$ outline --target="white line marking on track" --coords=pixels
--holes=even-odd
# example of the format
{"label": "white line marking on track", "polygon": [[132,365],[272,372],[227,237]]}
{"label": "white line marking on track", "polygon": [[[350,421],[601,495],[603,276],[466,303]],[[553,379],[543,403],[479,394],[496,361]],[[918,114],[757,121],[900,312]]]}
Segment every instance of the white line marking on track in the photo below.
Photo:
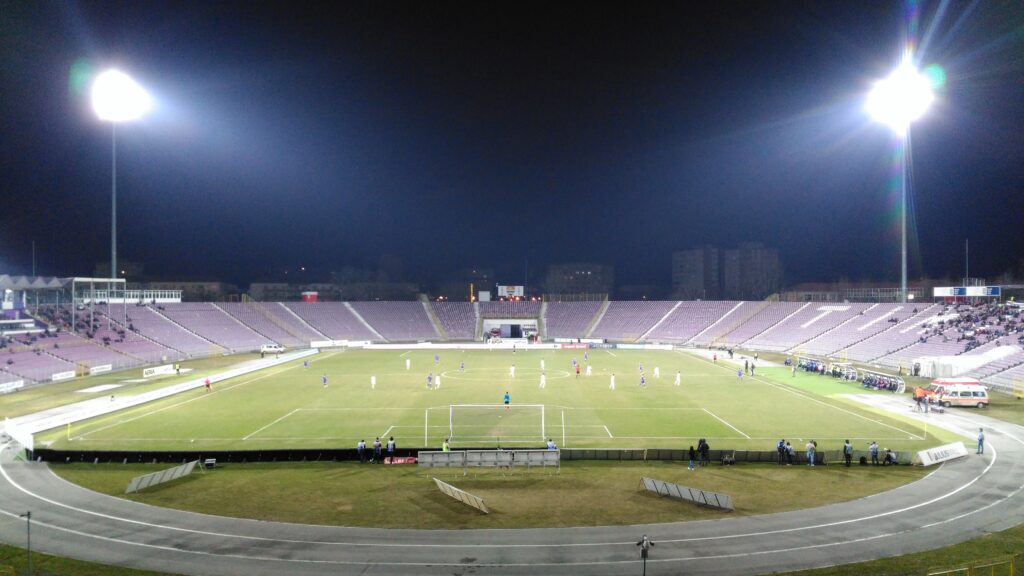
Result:
{"label": "white line marking on track", "polygon": [[[56,506],[86,514],[127,523],[187,533],[255,541],[332,545],[377,548],[407,547],[424,548],[521,548],[586,547],[634,544],[634,542],[616,542],[570,543],[556,542],[536,544],[468,544],[361,542],[348,542],[280,539],[246,535],[212,532],[146,522],[79,508],[50,499],[32,492],[14,481],[7,472],[0,459],[0,473],[9,484],[26,495]],[[998,457],[993,445],[993,457],[985,469],[968,482],[953,490],[930,500],[895,510],[891,510],[868,516],[815,525],[740,534],[664,540],[658,542],[678,543],[721,539],[756,538],[774,534],[795,532],[849,524],[903,513],[930,505],[955,495],[971,486],[992,469]],[[201,552],[142,543],[90,534],[59,526],[39,522],[36,524],[57,530],[103,540],[158,549],[164,549],[215,557],[236,557],[249,560],[262,560],[262,557]],[[768,551],[718,556],[725,557],[750,556],[791,551],[781,548]],[[365,565],[369,562],[315,561],[290,559],[286,561]],[[989,506],[997,505],[1019,492],[1023,486]],[[851,541],[814,545],[809,547],[827,547],[841,545]],[[865,539],[875,539],[898,534],[904,531],[888,534],[877,534]],[[710,557],[685,557],[676,560],[710,559]],[[616,561],[595,563],[572,563],[573,565],[598,564],[610,564]],[[10,449],[10,442],[0,445],[0,451]],[[13,517],[18,515],[1,509],[2,514]],[[521,566],[541,566],[550,564],[536,563]],[[386,562],[371,562],[375,565],[389,564]],[[52,470],[47,470],[63,482]],[[561,567],[570,563],[555,563]],[[282,561],[279,557],[266,559]],[[500,564],[500,566],[511,566],[514,564]],[[413,565],[423,565],[420,563],[409,563]]]}
{"label": "white line marking on track", "polygon": [[242,440],[246,440],[264,430],[285,419],[298,411],[300,409],[295,409],[278,418],[266,425],[260,428],[246,436]]}
{"label": "white line marking on track", "polygon": [[751,439],[751,437],[731,424],[725,420],[716,415],[709,410],[704,407],[702,410],[727,426],[740,434],[747,439]]}

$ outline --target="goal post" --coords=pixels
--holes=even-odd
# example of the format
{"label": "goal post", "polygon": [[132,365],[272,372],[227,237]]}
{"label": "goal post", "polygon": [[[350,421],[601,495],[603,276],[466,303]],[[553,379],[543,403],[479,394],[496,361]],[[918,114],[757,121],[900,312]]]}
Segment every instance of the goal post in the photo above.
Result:
{"label": "goal post", "polygon": [[546,440],[545,413],[545,404],[515,404],[507,406],[503,404],[451,404],[449,408],[449,438],[458,440],[465,443],[491,443]]}

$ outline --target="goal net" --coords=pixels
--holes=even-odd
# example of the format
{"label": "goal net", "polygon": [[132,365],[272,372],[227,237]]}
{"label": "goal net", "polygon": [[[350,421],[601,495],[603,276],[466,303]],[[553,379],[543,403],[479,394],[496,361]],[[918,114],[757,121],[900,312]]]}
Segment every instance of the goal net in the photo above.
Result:
{"label": "goal net", "polygon": [[507,407],[501,404],[457,404],[449,406],[449,435],[452,440],[456,440],[463,444],[477,443],[482,444],[511,444],[517,442],[533,442],[546,439],[545,428],[545,410],[543,404],[517,404]]}

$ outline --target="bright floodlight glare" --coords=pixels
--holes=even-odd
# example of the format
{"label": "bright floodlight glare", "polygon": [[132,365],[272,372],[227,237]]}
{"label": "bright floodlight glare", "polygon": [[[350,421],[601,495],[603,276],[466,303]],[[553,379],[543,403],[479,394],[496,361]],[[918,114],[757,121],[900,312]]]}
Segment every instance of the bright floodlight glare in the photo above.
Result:
{"label": "bright floodlight glare", "polygon": [[144,115],[151,107],[151,98],[139,84],[122,72],[115,70],[109,70],[99,75],[93,83],[92,92],[92,102],[94,110],[101,120],[116,122],[123,122],[137,119]]}
{"label": "bright floodlight glare", "polygon": [[887,125],[900,134],[905,133],[910,124],[922,117],[934,100],[931,81],[917,70],[909,61],[906,61],[887,78],[876,83],[873,89],[867,97],[866,110],[875,120]]}

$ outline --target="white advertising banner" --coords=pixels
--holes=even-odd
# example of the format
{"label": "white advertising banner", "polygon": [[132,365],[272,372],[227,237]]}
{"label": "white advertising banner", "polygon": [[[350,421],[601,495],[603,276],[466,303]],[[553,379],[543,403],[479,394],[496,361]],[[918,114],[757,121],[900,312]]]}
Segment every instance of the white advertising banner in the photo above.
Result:
{"label": "white advertising banner", "polygon": [[917,452],[918,456],[924,466],[928,466],[969,455],[968,452],[962,441],[937,447]]}
{"label": "white advertising banner", "polygon": [[106,365],[94,366],[90,368],[90,375],[105,373],[111,371],[113,367],[109,364]]}
{"label": "white advertising banner", "polygon": [[51,377],[51,381],[57,381],[70,379],[74,378],[76,374],[75,371],[65,371],[67,372],[54,373]]}
{"label": "white advertising banner", "polygon": [[25,382],[22,380],[13,381],[4,383],[0,383],[0,394],[4,394],[12,392],[23,387]]}
{"label": "white advertising banner", "polygon": [[144,369],[143,373],[143,377],[147,378],[158,375],[166,375],[175,373],[174,365],[169,364],[150,368]]}
{"label": "white advertising banner", "polygon": [[497,285],[496,295],[499,297],[520,297],[524,296],[524,286],[520,285]]}

